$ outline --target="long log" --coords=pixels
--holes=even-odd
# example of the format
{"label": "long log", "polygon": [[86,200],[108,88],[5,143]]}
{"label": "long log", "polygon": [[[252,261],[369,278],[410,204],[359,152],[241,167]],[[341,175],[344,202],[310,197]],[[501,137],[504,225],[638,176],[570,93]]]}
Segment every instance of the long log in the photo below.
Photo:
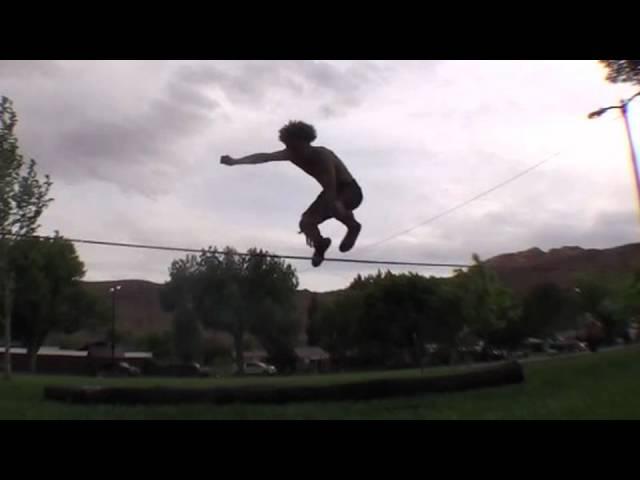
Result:
{"label": "long log", "polygon": [[490,367],[472,370],[456,374],[398,379],[382,379],[353,383],[326,385],[300,386],[255,386],[200,388],[155,387],[80,387],[48,386],[44,388],[44,399],[83,404],[110,404],[133,405],[210,403],[219,404],[242,403],[265,403],[278,404],[309,401],[349,401],[368,400],[393,397],[459,391],[521,383],[524,379],[523,367],[518,362],[512,361]]}

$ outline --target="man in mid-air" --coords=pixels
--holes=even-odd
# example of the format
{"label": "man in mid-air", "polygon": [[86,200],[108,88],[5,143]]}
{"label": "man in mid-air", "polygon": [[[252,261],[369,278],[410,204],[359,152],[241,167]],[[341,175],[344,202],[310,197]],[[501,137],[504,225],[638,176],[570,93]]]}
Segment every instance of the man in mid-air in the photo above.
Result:
{"label": "man in mid-air", "polygon": [[354,216],[353,212],[361,203],[363,199],[362,190],[339,157],[327,148],[310,145],[317,137],[315,129],[312,125],[299,121],[291,121],[279,130],[279,139],[286,147],[282,150],[271,153],[258,153],[239,158],[233,158],[227,155],[221,157],[221,163],[227,165],[258,164],[275,161],[289,161],[314,178],[324,188],[316,199],[302,215],[299,225],[301,233],[305,234],[308,245],[314,248],[312,264],[316,268],[323,262],[325,253],[331,244],[331,239],[322,236],[318,226],[328,219],[335,218],[347,227],[347,232],[339,247],[340,252],[347,252],[353,248],[361,230],[361,225]]}

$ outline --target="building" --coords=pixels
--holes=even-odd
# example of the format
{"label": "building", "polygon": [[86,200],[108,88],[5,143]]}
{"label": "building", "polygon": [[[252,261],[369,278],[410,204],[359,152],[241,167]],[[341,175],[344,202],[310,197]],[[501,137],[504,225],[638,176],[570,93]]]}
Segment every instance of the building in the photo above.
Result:
{"label": "building", "polygon": [[[36,368],[36,373],[84,375],[93,375],[98,367],[111,360],[111,352],[109,348],[108,357],[91,356],[89,350],[68,350],[57,347],[46,347],[41,347],[37,355]],[[25,348],[11,347],[12,370],[16,372],[30,372],[29,359]],[[148,352],[119,352],[117,359],[143,370],[145,363],[152,359],[152,354]],[[0,353],[0,361],[4,362],[4,349]]]}
{"label": "building", "polygon": [[305,371],[324,372],[329,370],[331,366],[330,355],[322,348],[315,346],[306,346],[302,347],[298,347],[294,349],[297,361],[296,362],[296,369],[299,371]]}

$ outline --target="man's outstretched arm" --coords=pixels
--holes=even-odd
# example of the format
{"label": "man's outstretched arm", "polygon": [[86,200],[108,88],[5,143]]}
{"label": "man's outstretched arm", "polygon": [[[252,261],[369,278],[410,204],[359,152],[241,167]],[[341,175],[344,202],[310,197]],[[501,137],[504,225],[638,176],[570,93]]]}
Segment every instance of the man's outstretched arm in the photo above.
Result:
{"label": "man's outstretched arm", "polygon": [[221,156],[220,163],[227,165],[239,165],[258,164],[276,161],[285,161],[289,160],[287,150],[280,150],[280,151],[269,153],[259,153],[237,158],[233,158],[227,155]]}

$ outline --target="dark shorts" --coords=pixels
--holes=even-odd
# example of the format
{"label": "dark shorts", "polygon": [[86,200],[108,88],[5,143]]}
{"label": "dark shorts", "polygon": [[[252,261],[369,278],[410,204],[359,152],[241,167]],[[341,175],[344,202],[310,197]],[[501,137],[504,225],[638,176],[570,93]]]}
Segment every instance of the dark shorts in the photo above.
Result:
{"label": "dark shorts", "polygon": [[[352,211],[358,208],[362,202],[363,196],[362,190],[356,181],[352,181],[339,184],[337,190],[338,197],[346,209]],[[334,207],[327,201],[325,192],[323,190],[315,200],[303,214],[303,217],[310,218],[320,223],[334,217]]]}

